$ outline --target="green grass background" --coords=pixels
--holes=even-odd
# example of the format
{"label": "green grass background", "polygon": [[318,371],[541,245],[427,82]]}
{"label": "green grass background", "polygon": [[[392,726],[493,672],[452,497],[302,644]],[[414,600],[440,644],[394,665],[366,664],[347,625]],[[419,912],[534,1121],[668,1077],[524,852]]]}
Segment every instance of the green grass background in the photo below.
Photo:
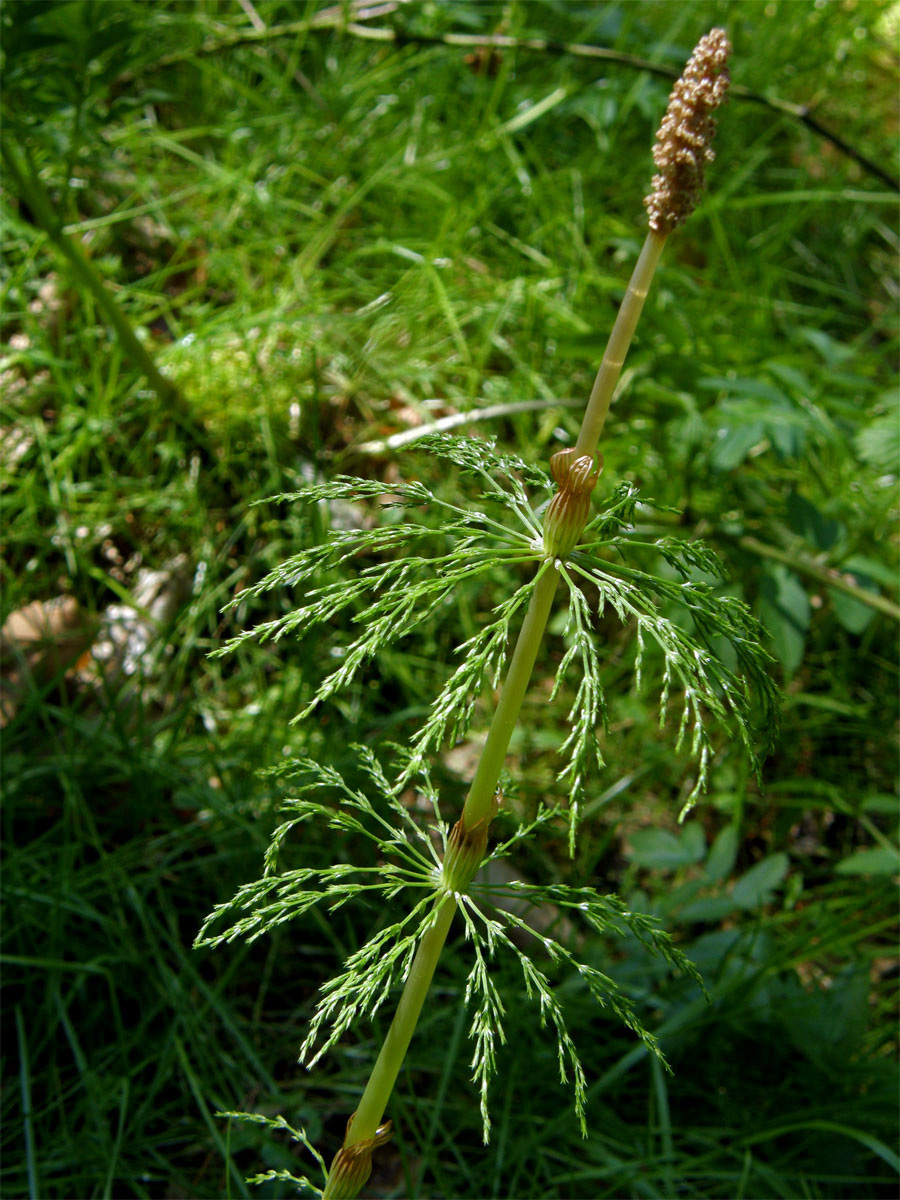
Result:
{"label": "green grass background", "polygon": [[[294,1163],[294,1150],[265,1131],[216,1120],[217,1108],[285,1114],[331,1157],[385,1029],[381,1017],[308,1076],[295,1058],[318,987],[380,916],[361,907],[286,929],[266,943],[194,954],[190,945],[204,914],[258,872],[281,789],[257,770],[299,752],[347,767],[349,741],[406,740],[453,663],[453,652],[502,593],[502,579],[390,653],[349,693],[301,726],[289,724],[349,632],[207,660],[226,635],[289,604],[287,595],[223,619],[220,606],[302,542],[357,514],[249,505],[340,470],[388,477],[434,471],[421,454],[364,454],[359,445],[440,413],[536,399],[543,407],[479,425],[526,459],[543,462],[577,429],[578,411],[558,401],[585,397],[641,239],[652,142],[669,84],[636,68],[521,47],[479,60],[433,39],[452,31],[597,44],[679,70],[700,34],[722,23],[733,39],[735,83],[804,106],[896,179],[897,4],[840,2],[410,3],[366,23],[405,34],[397,45],[310,25],[324,5],[260,0],[253,12],[266,27],[299,22],[292,32],[246,44],[252,14],[237,3],[16,2],[2,11],[5,132],[26,147],[59,213],[181,394],[179,407],[161,401],[126,360],[95,307],[4,178],[4,444],[3,513],[3,618],[31,601],[71,594],[90,615],[128,599],[138,571],[187,556],[189,593],[136,678],[34,679],[2,735],[4,866],[2,1189],[6,1197],[248,1196],[245,1174]],[[884,1196],[896,1194],[896,620],[827,586],[833,568],[895,605],[897,568],[896,191],[786,112],[738,97],[723,110],[708,197],[667,249],[604,438],[605,484],[633,478],[646,494],[684,513],[647,517],[712,542],[770,633],[784,694],[783,729],[760,788],[736,747],[722,739],[709,798],[683,833],[673,819],[691,781],[647,694],[634,692],[630,631],[607,627],[608,759],[572,862],[561,830],[515,863],[524,877],[614,888],[663,920],[705,972],[712,1004],[625,946],[589,940],[581,952],[629,986],[676,1069],[668,1078],[562,974],[557,981],[588,1071],[592,1137],[580,1141],[554,1054],[510,969],[496,967],[508,999],[508,1042],[494,1094],[494,1140],[484,1149],[467,1069],[463,942],[450,946],[391,1106],[399,1137],[380,1157],[370,1191],[382,1196]],[[550,637],[513,747],[511,805],[524,812],[558,792],[555,755],[568,709],[544,703],[563,649]],[[437,766],[450,804],[461,802],[472,757],[461,751]],[[309,832],[296,854],[309,864],[353,853],[332,834]]]}

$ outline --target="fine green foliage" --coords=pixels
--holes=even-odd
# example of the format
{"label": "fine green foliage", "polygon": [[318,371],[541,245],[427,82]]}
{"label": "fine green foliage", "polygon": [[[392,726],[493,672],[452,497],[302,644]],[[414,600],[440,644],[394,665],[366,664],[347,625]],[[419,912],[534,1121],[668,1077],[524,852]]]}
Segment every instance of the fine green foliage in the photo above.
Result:
{"label": "fine green foliage", "polygon": [[[215,1113],[217,1118],[234,1120],[241,1122],[264,1126],[273,1133],[287,1133],[290,1139],[307,1150],[316,1161],[322,1173],[323,1181],[327,1175],[327,1167],[325,1161],[307,1136],[305,1130],[292,1128],[282,1116],[272,1118],[256,1113],[224,1111]],[[285,1168],[269,1170],[248,1178],[247,1182],[256,1185],[278,1181],[291,1183],[304,1193],[322,1197],[323,1188],[317,1185],[304,1175],[297,1175]]]}
{"label": "fine green foliage", "polygon": [[[383,924],[324,986],[299,1056],[310,1069],[362,1018],[374,1019],[396,985],[407,977],[415,950],[434,921],[444,890],[435,843],[446,846],[448,828],[440,819],[436,792],[426,776],[421,791],[437,819],[426,830],[418,825],[397,795],[408,783],[408,768],[393,787],[369,748],[353,747],[364,776],[364,788],[351,787],[335,769],[304,759],[279,766],[278,777],[301,782],[297,796],[282,805],[288,819],[276,827],[266,854],[263,878],[242,886],[232,900],[218,906],[204,924],[195,944],[212,948],[243,938],[251,942],[320,906],[333,913],[350,900],[384,901],[383,912],[401,909],[400,919]],[[479,1087],[484,1143],[489,1141],[488,1089],[497,1069],[496,1047],[505,1043],[504,1003],[491,975],[497,949],[511,953],[520,967],[526,995],[537,1002],[541,1028],[549,1024],[556,1038],[560,1082],[572,1079],[575,1112],[583,1137],[587,1136],[585,1072],[548,975],[514,939],[526,933],[550,962],[578,978],[599,1007],[607,1007],[664,1063],[660,1048],[625,992],[607,975],[581,960],[557,937],[534,933],[530,924],[504,901],[575,914],[597,933],[623,936],[627,933],[675,970],[701,982],[695,967],[653,919],[631,912],[618,897],[566,885],[533,885],[515,881],[501,886],[477,882],[459,897],[473,964],[466,981],[465,1004],[472,1007],[472,1077]],[[378,865],[337,862],[321,868],[279,869],[279,858],[309,821],[370,841],[379,853]],[[494,849],[484,865],[504,857],[557,816],[556,810],[543,810]],[[313,797],[331,796],[330,804]]]}
{"label": "fine green foliage", "polygon": [[[595,515],[568,560],[547,559],[540,534],[540,506],[533,507],[522,481],[549,490],[548,477],[485,442],[436,436],[428,439],[422,450],[454,464],[485,488],[477,508],[450,503],[419,481],[387,488],[345,478],[278,501],[388,498],[391,506],[426,507],[444,521],[434,526],[399,524],[335,533],[307,552],[300,552],[232,601],[233,608],[282,586],[297,588],[354,560],[376,558],[353,576],[307,590],[300,607],[251,631],[262,640],[306,631],[354,604],[361,633],[342,653],[342,665],[321,683],[300,717],[350,683],[366,662],[440,611],[461,587],[504,565],[534,562],[537,574],[494,609],[494,620],[457,650],[463,661],[444,686],[393,786],[370,750],[359,749],[368,785],[394,818],[383,817],[364,791],[349,787],[336,770],[307,760],[279,770],[282,777],[300,772],[312,779],[285,807],[293,816],[275,830],[261,881],[242,886],[233,901],[217,907],[201,931],[197,945],[216,946],[240,936],[254,939],[321,904],[333,911],[355,898],[405,902],[400,919],[383,924],[324,987],[299,1056],[311,1068],[363,1017],[374,1018],[398,982],[406,982],[425,934],[435,926],[445,889],[435,842],[446,848],[448,831],[439,818],[430,833],[418,828],[397,793],[424,770],[433,808],[436,794],[427,779],[427,755],[465,734],[484,685],[495,686],[506,655],[510,625],[546,572],[557,571],[568,593],[570,645],[560,663],[551,703],[574,662],[582,669],[561,752],[569,759],[560,776],[570,787],[570,853],[574,855],[577,814],[592,768],[602,765],[595,734],[607,711],[591,605],[579,584],[585,580],[598,590],[597,616],[609,604],[623,624],[634,623],[637,643],[636,674],[639,687],[645,635],[655,639],[664,654],[659,720],[664,723],[672,685],[680,687],[682,707],[675,750],[687,735],[699,769],[682,816],[707,782],[711,744],[703,719],[736,720],[752,755],[752,702],[759,697],[771,727],[776,697],[757,625],[743,604],[694,579],[697,572],[722,575],[717,557],[701,545],[680,546],[672,537],[636,544],[675,570],[672,580],[626,564],[638,492],[624,483]],[[484,1142],[490,1140],[489,1085],[497,1069],[496,1048],[505,1042],[503,1000],[490,974],[497,948],[512,952],[519,962],[527,995],[538,1002],[541,1028],[549,1023],[557,1041],[560,1080],[572,1079],[575,1111],[583,1136],[587,1137],[585,1073],[547,975],[512,939],[529,925],[506,907],[489,917],[476,902],[491,895],[476,887],[458,895],[473,963],[466,982],[465,1004],[472,1007],[473,1080],[479,1087]],[[629,931],[673,966],[696,977],[694,968],[649,921],[629,912],[617,898],[559,885],[512,888],[517,900],[579,912],[597,933]],[[380,855],[377,866],[342,863],[278,872],[277,857],[290,832],[310,819],[373,842]],[[576,958],[563,943],[542,934],[537,942],[551,961],[577,974],[596,1003],[609,1009],[661,1059],[659,1048],[628,998],[609,976]],[[659,611],[660,601],[689,614],[690,633]],[[715,642],[729,643],[744,679],[728,670]],[[306,793],[326,789],[337,793],[338,807],[327,807]],[[431,558],[411,553],[425,537],[442,550]],[[514,842],[535,836],[540,820],[519,828]],[[240,647],[249,635],[238,635],[221,653]]]}
{"label": "fine green foliage", "polygon": [[[499,453],[492,442],[433,434],[417,447],[419,453],[452,462],[485,489],[463,508],[418,480],[388,484],[345,478],[273,499],[280,502],[377,499],[383,508],[425,507],[441,524],[403,523],[329,533],[322,543],[297,553],[229,603],[232,610],[277,588],[297,589],[331,574],[334,581],[304,590],[301,606],[241,633],[214,654],[224,656],[254,638],[278,640],[288,633],[302,635],[351,608],[353,625],[362,630],[350,644],[341,648],[341,665],[319,683],[297,721],[352,682],[367,662],[459,600],[460,588],[480,583],[497,569],[533,563],[539,570],[495,607],[490,621],[455,650],[460,662],[442,688],[426,721],[414,736],[406,778],[423,769],[430,755],[465,736],[482,689],[496,686],[509,644],[511,622],[523,611],[542,573],[557,570],[565,581],[570,611],[563,638],[570,643],[559,665],[551,700],[555,700],[570,669],[580,674],[561,751],[567,761],[560,774],[570,801],[570,849],[573,854],[578,814],[591,771],[602,766],[596,731],[604,723],[607,709],[595,628],[608,605],[636,637],[635,679],[640,691],[645,642],[651,638],[664,654],[658,706],[661,727],[674,694],[680,703],[675,752],[685,743],[697,763],[697,776],[681,811],[682,819],[707,784],[712,746],[706,722],[735,723],[752,758],[756,753],[759,727],[769,745],[777,732],[777,694],[759,626],[743,603],[704,581],[724,574],[719,558],[703,544],[664,537],[649,541],[631,536],[640,494],[631,483],[622,483],[599,507],[567,563],[546,561],[540,534],[542,503],[531,500],[524,484],[547,492],[553,487],[548,477],[515,456]],[[646,563],[673,567],[672,578],[647,568]],[[338,567],[366,562],[350,577]],[[584,583],[595,589],[596,600],[586,597]]]}
{"label": "fine green foliage", "polygon": [[[569,719],[576,719],[570,741],[574,747],[569,770],[583,789],[584,766],[590,755],[589,738],[603,703],[599,687],[600,670],[587,625],[590,612],[572,576],[591,582],[598,591],[597,613],[601,616],[607,603],[624,624],[634,624],[637,647],[635,669],[638,688],[646,639],[655,641],[664,655],[659,724],[664,724],[673,684],[680,693],[681,711],[675,745],[679,751],[686,736],[699,768],[697,779],[681,811],[682,820],[707,784],[711,744],[704,720],[706,714],[723,724],[733,719],[752,757],[757,737],[754,719],[761,712],[770,745],[777,733],[778,694],[770,673],[771,658],[761,645],[762,630],[744,603],[726,595],[718,595],[709,584],[693,579],[693,569],[721,575],[719,560],[701,545],[677,546],[670,538],[641,546],[677,569],[681,576],[675,582],[626,563],[575,552],[564,574],[572,599],[575,642],[589,686],[582,683]],[[620,556],[635,542],[617,537],[593,544],[592,550],[608,548]],[[689,617],[690,633],[660,610],[662,601]],[[739,670],[733,672],[722,658],[722,641],[731,648]]]}
{"label": "fine green foliage", "polygon": [[[263,879],[243,886],[233,900],[217,907],[204,924],[195,944],[214,947],[242,936],[252,941],[321,904],[331,913],[353,899],[392,901],[407,892],[411,893],[399,920],[380,928],[363,947],[349,956],[343,972],[328,981],[301,1050],[301,1059],[311,1068],[361,1016],[374,1017],[389,995],[396,980],[405,978],[417,945],[430,920],[428,913],[439,890],[439,859],[428,836],[418,827],[395,795],[371,751],[358,746],[360,762],[386,816],[362,789],[351,788],[333,768],[302,760],[279,769],[279,776],[309,778],[284,808],[291,818],[277,827],[266,854]],[[334,863],[321,868],[278,869],[278,856],[288,835],[311,820],[346,834],[355,834],[372,842],[383,859],[376,864]],[[327,805],[309,796],[325,791],[337,794],[338,804]],[[322,1030],[327,1031],[323,1043],[316,1048]],[[212,931],[226,921],[224,932]]]}
{"label": "fine green foliage", "polygon": [[[364,630],[344,654],[341,665],[319,685],[313,699],[295,718],[302,721],[319,703],[350,684],[363,666],[395,641],[409,634],[454,599],[460,588],[496,571],[498,563],[510,566],[536,560],[540,529],[529,509],[524,489],[511,472],[525,469],[520,460],[501,455],[478,443],[456,447],[452,438],[432,438],[426,448],[486,480],[486,512],[458,506],[417,482],[395,486],[345,478],[300,493],[275,497],[279,501],[301,500],[310,504],[331,500],[381,499],[388,506],[426,505],[447,517],[437,530],[426,525],[404,524],[332,534],[326,543],[295,555],[253,586],[239,593],[231,603],[232,608],[279,587],[295,587],[312,578],[321,579],[349,560],[393,554],[362,568],[352,580],[345,576],[307,591],[304,606],[236,637],[217,653],[226,655],[252,637],[277,640],[289,633],[304,634],[317,625],[333,621],[345,608],[357,609],[352,620]],[[510,619],[527,594],[526,588],[505,609],[485,647],[479,647],[476,687],[488,661],[497,671]],[[464,728],[460,715],[470,703],[471,684],[448,712],[455,731]],[[424,539],[450,546],[449,552],[427,556],[414,552]],[[542,473],[532,470],[530,477],[549,487]]]}
{"label": "fine green foliage", "polygon": [[[473,1080],[479,1085],[484,1144],[488,1143],[491,1125],[488,1104],[488,1088],[496,1068],[495,1045],[505,1042],[502,999],[491,977],[491,964],[498,947],[511,953],[520,967],[527,997],[538,1002],[541,1029],[549,1023],[557,1039],[557,1057],[560,1080],[565,1083],[571,1070],[574,1093],[574,1107],[583,1138],[588,1136],[584,1069],[566,1025],[562,1008],[546,975],[537,964],[533,955],[522,950],[513,937],[524,934],[555,964],[562,964],[585,985],[590,997],[601,1007],[608,1006],[620,1021],[667,1067],[656,1038],[645,1028],[629,998],[609,976],[578,959],[565,945],[553,937],[535,933],[530,923],[501,902],[507,900],[532,906],[551,905],[563,911],[577,912],[596,932],[622,935],[627,929],[645,948],[662,957],[673,968],[701,982],[692,962],[671,944],[671,938],[659,929],[655,920],[629,912],[617,896],[599,896],[593,889],[513,883],[503,886],[476,884],[461,901],[467,940],[471,941],[474,962],[467,980],[465,998],[467,1006],[478,996],[469,1035],[476,1044],[472,1060]],[[483,911],[486,900],[496,914],[493,918]]]}

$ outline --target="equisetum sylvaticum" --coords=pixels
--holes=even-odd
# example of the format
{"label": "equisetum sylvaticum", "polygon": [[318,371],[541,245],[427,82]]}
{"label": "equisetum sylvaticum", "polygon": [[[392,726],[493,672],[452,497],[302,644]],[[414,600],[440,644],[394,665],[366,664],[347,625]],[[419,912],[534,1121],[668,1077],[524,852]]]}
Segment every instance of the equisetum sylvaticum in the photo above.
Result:
{"label": "equisetum sylvaticum", "polygon": [[[660,656],[660,722],[675,710],[676,745],[686,747],[696,765],[683,812],[705,787],[713,745],[708,727],[718,722],[737,729],[753,756],[756,725],[771,729],[776,697],[758,627],[743,604],[709,582],[723,575],[717,556],[699,541],[636,536],[632,524],[638,489],[624,480],[598,503],[593,499],[604,465],[597,449],[621,370],[666,240],[689,216],[701,195],[718,109],[727,94],[730,45],[723,29],[703,36],[673,90],[653,149],[657,172],[645,202],[650,226],[615,323],[574,446],[551,455],[550,475],[485,440],[436,434],[417,443],[431,458],[455,465],[461,481],[479,486],[475,500],[461,499],[438,484],[339,477],[278,500],[315,504],[341,499],[375,500],[384,519],[361,529],[334,530],[234,599],[241,606],[276,588],[291,587],[302,597],[298,608],[236,637],[218,653],[227,653],[247,638],[278,639],[351,614],[359,633],[314,694],[299,720],[347,684],[385,647],[457,601],[460,591],[507,566],[525,578],[468,641],[423,725],[405,747],[357,748],[358,769],[351,780],[321,762],[294,760],[277,768],[297,789],[266,855],[264,874],[210,914],[197,943],[212,947],[240,936],[253,939],[319,905],[331,909],[357,897],[383,900],[384,918],[372,936],[323,988],[300,1057],[310,1068],[360,1019],[372,1017],[403,984],[393,1020],[330,1169],[300,1129],[253,1114],[228,1114],[285,1129],[318,1160],[325,1184],[281,1171],[256,1177],[291,1179],[332,1200],[357,1196],[370,1174],[373,1151],[392,1136],[386,1109],[451,926],[458,921],[469,970],[464,1002],[471,1011],[473,1081],[479,1093],[485,1141],[489,1134],[488,1090],[503,1034],[503,1003],[490,969],[495,954],[512,954],[521,966],[524,988],[557,1038],[560,1074],[573,1082],[575,1116],[585,1131],[585,1074],[543,963],[574,973],[597,1001],[615,1013],[656,1055],[661,1052],[629,999],[608,976],[579,960],[567,941],[532,931],[541,955],[526,953],[517,934],[529,928],[508,897],[547,906],[598,931],[632,935],[678,970],[697,976],[692,965],[653,920],[630,911],[619,898],[587,887],[528,883],[490,884],[483,868],[561,817],[558,804],[545,805],[489,849],[490,826],[503,801],[498,785],[552,608],[560,595],[569,612],[551,702],[572,685],[560,777],[568,793],[569,839],[573,847],[583,797],[603,765],[598,735],[607,714],[597,620],[608,609],[635,631],[635,675],[639,688],[644,647],[655,642]],[[438,752],[464,737],[487,685],[497,699],[461,815],[445,823],[428,767]],[[292,870],[279,864],[297,826],[313,820],[370,839],[376,849],[371,861]],[[390,508],[427,510],[428,520],[391,519]],[[519,626],[506,668],[508,644]]]}

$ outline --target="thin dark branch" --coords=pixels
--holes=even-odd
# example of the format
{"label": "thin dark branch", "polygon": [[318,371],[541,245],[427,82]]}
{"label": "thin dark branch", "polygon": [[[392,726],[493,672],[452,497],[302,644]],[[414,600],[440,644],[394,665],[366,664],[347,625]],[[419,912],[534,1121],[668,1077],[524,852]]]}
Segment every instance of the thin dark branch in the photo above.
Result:
{"label": "thin dark branch", "polygon": [[[604,61],[673,81],[679,76],[677,69],[607,48],[588,44],[563,42],[540,38],[519,38],[503,34],[483,35],[448,33],[439,36],[411,35],[393,28],[365,25],[360,22],[393,14],[400,6],[393,0],[369,5],[358,3],[348,10],[354,19],[348,23],[344,8],[335,7],[321,11],[310,19],[262,28],[245,28],[223,37],[209,39],[198,47],[178,51],[162,57],[142,69],[142,73],[187,61],[193,57],[214,54],[241,45],[254,44],[321,30],[341,31],[360,39],[396,45],[426,45],[475,50],[520,50]],[[824,125],[808,106],[761,94],[741,85],[732,85],[729,95],[794,119],[858,164],[862,169],[892,190],[900,191],[900,183],[881,166],[841,136]],[[134,79],[134,72],[119,76],[118,84]]]}
{"label": "thin dark branch", "polygon": [[[610,49],[587,44],[559,42],[540,38],[521,39],[504,35],[490,35],[446,34],[439,37],[411,36],[388,29],[352,24],[348,24],[345,32],[366,40],[389,41],[398,45],[409,44],[443,45],[473,49],[517,49],[607,61],[673,81],[678,78],[679,70]],[[791,117],[831,144],[892,190],[900,191],[900,183],[878,164],[846,140],[825,126],[807,106],[764,95],[742,85],[731,85],[728,95]]]}
{"label": "thin dark branch", "polygon": [[214,55],[243,45],[258,45],[285,38],[295,38],[301,34],[323,30],[331,31],[348,29],[347,11],[353,19],[355,29],[366,28],[354,23],[391,15],[398,8],[398,0],[386,0],[382,3],[368,4],[359,1],[346,10],[340,4],[314,14],[311,18],[262,27],[255,23],[228,33],[208,38],[198,46],[180,48],[145,64],[136,70],[127,70],[115,78],[114,87],[133,82],[136,78],[198,58]]}
{"label": "thin dark branch", "polygon": [[752,536],[746,535],[734,539],[741,548],[755,555],[775,561],[828,587],[846,594],[859,602],[900,622],[900,606],[887,597],[859,586],[852,572],[827,566],[793,550],[789,552],[767,544]]}
{"label": "thin dark branch", "polygon": [[896,180],[884,169],[842,137],[828,128],[816,117],[808,106],[795,104],[778,98],[766,97],[740,85],[731,85],[730,95],[767,108],[771,111],[780,112],[797,120],[815,134],[828,142],[892,190],[900,191],[900,183]]}

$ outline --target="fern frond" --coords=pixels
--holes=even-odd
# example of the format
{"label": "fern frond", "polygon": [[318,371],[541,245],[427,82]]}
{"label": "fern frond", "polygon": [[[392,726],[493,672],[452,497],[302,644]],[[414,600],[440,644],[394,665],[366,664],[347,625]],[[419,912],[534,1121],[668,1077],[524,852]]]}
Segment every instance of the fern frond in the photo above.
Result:
{"label": "fern frond", "polygon": [[467,980],[464,999],[467,1007],[478,997],[473,1013],[469,1034],[474,1046],[471,1064],[473,1081],[478,1085],[483,1139],[484,1145],[489,1142],[491,1123],[488,1104],[489,1085],[496,1072],[496,1046],[506,1041],[503,1025],[504,1007],[499,991],[491,977],[489,963],[493,953],[493,943],[489,947],[486,957],[477,927],[465,903],[459,906],[466,926],[466,940],[471,943],[474,961]]}
{"label": "fern frond", "polygon": [[568,762],[558,776],[569,785],[569,854],[574,856],[575,837],[581,803],[590,774],[602,768],[604,763],[596,733],[598,724],[606,725],[607,711],[599,656],[595,644],[590,610],[585,596],[574,584],[568,572],[563,570],[561,574],[569,590],[569,616],[564,636],[571,634],[571,644],[559,665],[550,702],[555,700],[570,665],[577,659],[581,668],[575,698],[567,718],[570,731],[560,750],[560,754],[568,757]]}
{"label": "fern frond", "polygon": [[[583,1136],[587,1136],[585,1075],[576,1048],[566,1026],[564,1012],[550,981],[531,956],[516,944],[511,933],[522,933],[537,941],[552,962],[569,968],[599,1006],[610,1009],[668,1069],[656,1038],[643,1025],[631,1000],[609,976],[584,962],[558,940],[538,930],[512,907],[497,907],[497,901],[504,898],[533,906],[550,906],[579,915],[596,931],[622,936],[630,932],[645,948],[703,987],[696,968],[653,918],[631,912],[617,895],[601,895],[589,888],[571,888],[564,885],[531,885],[515,881],[504,885],[477,883],[459,900],[475,959],[467,984],[465,1000],[468,1006],[478,996],[469,1033],[474,1043],[473,1079],[479,1086],[484,1141],[488,1140],[490,1125],[487,1104],[488,1087],[496,1069],[496,1047],[505,1041],[502,1020],[504,1008],[489,973],[489,962],[499,948],[510,952],[519,963],[527,996],[538,1001],[542,1028],[549,1023],[557,1037],[557,1056],[561,1083],[572,1077],[574,1105]],[[484,907],[489,904],[495,915],[488,915]]]}
{"label": "fern frond", "polygon": [[[504,928],[504,923],[512,927],[527,926],[512,914],[499,911],[497,920],[487,916],[469,896],[462,896],[460,907],[467,911],[467,923],[472,933],[473,943],[483,936],[487,939],[488,957],[493,956],[496,947],[500,946],[514,954],[522,971],[527,997],[538,1001],[541,1028],[550,1021],[557,1039],[560,1081],[564,1083],[572,1073],[575,1109],[583,1136],[587,1135],[585,1108],[586,1082],[583,1068],[565,1022],[563,1011],[546,976],[528,955],[515,944]],[[476,1039],[476,1053],[473,1059],[473,1077],[479,1081],[482,1091],[483,1138],[487,1141],[491,1124],[486,1117],[486,1089],[495,1068],[493,1053],[494,1041],[480,1033],[483,1022],[491,1019],[493,1010],[483,994],[472,1026]],[[501,1036],[495,1024],[493,1029],[497,1040]],[[482,926],[484,933],[477,931],[476,921]],[[476,975],[473,980],[478,984],[482,976]],[[550,938],[546,940],[552,945],[558,947]]]}

